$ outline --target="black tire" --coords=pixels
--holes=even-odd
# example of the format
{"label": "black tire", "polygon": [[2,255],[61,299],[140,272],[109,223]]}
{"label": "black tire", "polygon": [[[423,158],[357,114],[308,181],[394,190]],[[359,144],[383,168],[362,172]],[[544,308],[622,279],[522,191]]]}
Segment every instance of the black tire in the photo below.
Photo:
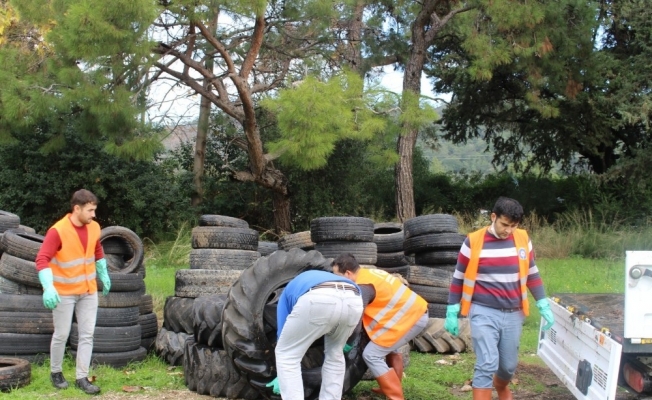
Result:
{"label": "black tire", "polygon": [[158,333],[158,321],[157,317],[155,313],[147,313],[149,314],[139,315],[139,323],[141,327],[141,338],[155,338]]}
{"label": "black tire", "polygon": [[[140,274],[132,273],[127,274],[121,273],[109,272],[109,278],[111,282],[110,289],[111,292],[125,292],[144,291],[145,286],[143,278]],[[102,291],[103,285],[98,276],[96,279],[98,291]]]}
{"label": "black tire", "polygon": [[[190,391],[196,392],[197,388],[197,372],[199,365],[199,361],[197,358],[189,357],[184,356],[182,362],[182,368],[183,366],[185,384]],[[184,355],[186,354],[190,354],[193,346],[195,345],[194,337],[189,337],[183,344],[184,348],[183,351]]]}
{"label": "black tire", "polygon": [[193,307],[193,327],[195,342],[200,344],[218,348],[223,348],[222,337],[222,314],[227,298],[226,294],[196,298]]}
{"label": "black tire", "polygon": [[429,286],[414,284],[410,284],[410,289],[422,297],[427,303],[447,304],[448,301],[449,289],[448,287],[441,287]]}
{"label": "black tire", "polygon": [[54,330],[52,315],[51,311],[46,309],[45,311],[30,312],[24,311],[0,311],[0,333],[38,334],[52,334]]}
{"label": "black tire", "polygon": [[186,339],[190,338],[190,339],[194,340],[193,336],[182,332],[172,332],[162,327],[157,336],[155,344],[156,353],[170,365],[175,366],[182,365],[184,354],[184,347]]}
{"label": "black tire", "polygon": [[112,270],[110,265],[109,268],[112,272],[125,273],[130,273],[140,266],[143,261],[144,255],[144,249],[142,241],[134,232],[127,228],[120,226],[109,226],[101,230],[100,243],[110,239],[114,241],[122,242],[128,246],[133,254],[134,255],[125,260],[124,267],[118,270]]}
{"label": "black tire", "polygon": [[[132,326],[110,327],[106,327],[96,326],[94,330],[93,349],[93,353],[106,353],[127,352],[136,350],[140,347],[141,335],[141,326],[137,324]],[[71,349],[77,350],[78,338],[79,340],[77,323],[73,322],[69,340]]]}
{"label": "black tire", "polygon": [[391,253],[385,253],[377,252],[377,260],[375,265],[380,268],[386,268],[397,267],[409,264],[408,260],[402,250],[397,252]]}
{"label": "black tire", "polygon": [[407,277],[409,273],[410,266],[409,265],[405,265],[403,266],[394,267],[388,268],[383,268],[377,267],[380,269],[391,274],[398,274],[404,277]]}
{"label": "black tire", "polygon": [[242,270],[251,266],[261,255],[258,251],[223,249],[191,249],[189,257],[190,269],[225,270]]}
{"label": "black tire", "polygon": [[38,288],[25,285],[0,276],[0,293],[6,294],[29,295],[42,295],[43,291],[40,287]]}
{"label": "black tire", "polygon": [[259,398],[259,393],[247,382],[246,378],[242,376],[236,371],[230,358],[225,350],[217,349],[188,341],[186,344],[186,351],[184,361],[184,375],[188,381],[192,381],[194,389],[198,394],[207,395],[214,397],[225,397],[231,399],[237,399],[254,400]]}
{"label": "black tire", "polygon": [[43,365],[47,361],[49,362],[50,357],[50,353],[41,353],[39,354],[22,354],[18,356],[16,355],[6,355],[0,354],[0,358],[18,358],[26,360],[33,365]]}
{"label": "black tire", "polygon": [[108,308],[119,308],[139,306],[140,300],[143,294],[141,291],[135,291],[131,292],[110,292],[105,296],[101,294],[98,295],[98,306]]}
{"label": "black tire", "polygon": [[139,311],[139,307],[133,306],[135,307],[115,308],[110,308],[98,307],[97,311],[96,326],[105,327],[117,327],[132,326],[138,323],[140,314]]}
{"label": "black tire", "polygon": [[18,229],[11,229],[4,232],[1,239],[2,245],[1,245],[4,252],[19,258],[30,261],[35,261],[38,252],[43,242],[44,236],[33,233],[29,233]]}
{"label": "black tire", "polygon": [[107,237],[101,241],[101,242],[105,255],[107,254],[120,257],[123,263],[127,260],[133,257],[134,251],[130,244],[121,238],[113,237]]}
{"label": "black tire", "polygon": [[[265,321],[277,317],[271,314],[275,308],[267,308],[268,303],[277,301],[281,291],[290,280],[300,273],[309,270],[331,270],[330,261],[315,251],[305,252],[298,249],[287,251],[278,251],[269,256],[259,259],[252,267],[245,270],[230,290],[222,316],[223,344],[235,366],[265,398],[276,398],[265,384],[272,380],[276,374],[274,354],[274,347],[276,340],[276,330],[267,328]],[[367,369],[362,356],[362,350],[366,336],[362,331],[355,339],[354,349],[345,355],[346,367],[344,382],[344,393],[355,386]],[[312,399],[317,398],[321,382],[321,366],[302,370],[305,398]]]}
{"label": "black tire", "polygon": [[31,365],[29,361],[21,358],[0,358],[0,392],[8,392],[28,385],[31,380]]}
{"label": "black tire", "polygon": [[193,334],[193,317],[194,319],[193,308],[194,298],[169,296],[166,299],[164,307],[164,312],[163,327],[172,332],[183,332],[189,334]]}
{"label": "black tire", "polygon": [[114,254],[105,252],[104,257],[107,263],[107,268],[108,266],[109,271],[116,271],[124,269],[125,265],[125,257],[121,254]]}
{"label": "black tire", "polygon": [[15,312],[34,312],[41,313],[52,312],[43,305],[42,295],[28,295],[6,294],[2,293],[0,296],[0,311]]}
{"label": "black tire", "polygon": [[0,210],[0,233],[5,232],[6,230],[19,228],[20,223],[20,219],[18,215],[5,211]]}
{"label": "black tire", "polygon": [[149,294],[145,294],[141,296],[141,298],[139,306],[139,311],[141,315],[148,314],[153,312],[153,300],[151,295]]}
{"label": "black tire", "polygon": [[320,217],[312,220],[310,224],[311,240],[316,243],[322,242],[335,241],[371,242],[374,238],[374,221],[368,218],[358,217]]}
{"label": "black tire", "polygon": [[223,294],[228,292],[230,287],[238,278],[242,271],[238,270],[215,270],[185,269],[176,271],[175,280],[175,295],[178,297],[184,297],[195,298],[201,296],[206,296],[216,294]]}
{"label": "black tire", "polygon": [[259,252],[261,256],[266,256],[271,254],[279,249],[278,243],[276,242],[264,241],[259,241],[258,243],[258,247],[257,251]]}
{"label": "black tire", "polygon": [[387,253],[397,252],[403,250],[403,240],[404,242],[403,231],[398,233],[388,234],[374,234],[373,242],[377,245],[378,252]]}
{"label": "black tire", "polygon": [[40,288],[41,286],[36,268],[35,262],[22,259],[4,252],[0,258],[0,275],[10,280],[32,287]]}
{"label": "black tire", "polygon": [[411,284],[444,288],[450,288],[450,283],[451,283],[453,274],[445,269],[435,268],[416,265],[418,266],[410,266],[406,279]]}
{"label": "black tire", "polygon": [[432,233],[410,237],[404,241],[404,254],[413,254],[426,251],[449,250],[455,250],[459,251],[465,239],[465,236],[457,233]]}
{"label": "black tire", "polygon": [[446,318],[446,314],[447,304],[435,303],[429,303],[427,307],[428,307],[428,310],[429,318]]}
{"label": "black tire", "polygon": [[198,226],[215,226],[224,227],[245,228],[249,228],[249,224],[244,220],[237,218],[226,216],[220,215],[207,214],[199,216]]}
{"label": "black tire", "polygon": [[29,233],[36,233],[36,231],[34,228],[27,226],[23,225],[19,225],[17,229]]}
{"label": "black tire", "polygon": [[403,227],[405,239],[426,234],[437,233],[457,233],[459,229],[457,220],[454,216],[447,214],[430,214],[420,216],[404,221]]}
{"label": "black tire", "polygon": [[335,258],[341,254],[346,253],[351,253],[360,264],[375,265],[377,261],[377,248],[375,243],[371,242],[321,242],[315,244],[315,250],[319,251],[325,258]]}
{"label": "black tire", "polygon": [[[91,358],[91,363],[93,366],[106,365],[115,368],[122,368],[133,362],[143,361],[147,355],[147,350],[141,346],[134,350],[122,352],[102,353],[93,351]],[[71,349],[72,358],[76,357],[76,351]]]}
{"label": "black tire", "polygon": [[415,261],[417,265],[445,265],[456,264],[459,253],[459,248],[457,251],[451,250],[450,251],[446,250],[432,251],[420,252],[415,254]]}
{"label": "black tire", "polygon": [[51,334],[31,334],[9,333],[0,333],[0,354],[20,357],[21,354],[32,355],[50,352],[50,344],[52,336]]}
{"label": "black tire", "polygon": [[202,227],[193,227],[191,239],[191,244],[193,249],[203,249],[207,248],[220,249],[224,249],[247,250],[256,251],[258,246],[258,233],[256,230],[245,228],[221,227],[208,226]]}
{"label": "black tire", "polygon": [[378,223],[374,224],[374,234],[383,235],[401,232],[403,231],[403,224],[398,222],[384,222],[382,223]]}
{"label": "black tire", "polygon": [[141,337],[141,346],[145,349],[147,353],[153,352],[155,349],[156,336],[152,336],[154,337]]}
{"label": "black tire", "polygon": [[292,234],[288,234],[279,239],[278,244],[278,248],[281,250],[287,251],[294,248],[298,248],[303,250],[314,249],[315,243],[311,239],[311,235],[310,231],[305,231]]}

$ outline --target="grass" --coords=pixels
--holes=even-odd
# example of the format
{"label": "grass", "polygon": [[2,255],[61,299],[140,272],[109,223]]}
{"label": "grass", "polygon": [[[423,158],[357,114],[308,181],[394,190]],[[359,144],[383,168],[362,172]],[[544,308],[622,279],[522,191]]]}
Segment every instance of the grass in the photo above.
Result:
{"label": "grass", "polygon": [[[539,258],[537,262],[548,294],[559,292],[622,292],[624,287],[624,259],[615,257],[608,259],[594,259],[577,257],[559,258]],[[472,377],[475,358],[472,353],[464,354],[455,359],[448,355],[412,353],[404,384],[405,397],[412,400],[424,399],[437,400],[472,398],[470,393],[461,395],[455,391]],[[188,256],[190,249],[190,230],[185,228],[180,230],[175,240],[159,244],[147,243],[146,263],[147,267],[146,285],[148,293],[152,294],[156,312],[161,323],[163,306],[166,297],[174,294],[174,277],[176,270],[188,267]],[[103,393],[122,393],[124,386],[138,386],[147,388],[148,394],[166,390],[185,388],[181,367],[170,367],[155,356],[151,355],[144,361],[118,371],[108,367],[93,368],[90,374],[97,377]],[[32,371],[32,384],[1,396],[8,399],[42,399],[54,397],[68,399],[80,399],[91,398],[73,387],[60,392],[53,389],[49,381],[49,362],[41,366],[34,365]],[[541,365],[541,360],[536,356],[539,315],[537,309],[532,305],[530,315],[525,322],[519,357],[522,362]],[[362,381],[358,384],[347,398],[352,399],[368,395],[375,382]],[[64,364],[64,374],[71,383],[74,377],[74,361],[67,355]],[[534,380],[520,383],[535,393],[544,390],[539,382]],[[534,238],[535,249],[552,245],[541,236],[541,244]],[[563,242],[562,238],[556,238],[556,243]],[[451,365],[441,364],[442,360]]]}

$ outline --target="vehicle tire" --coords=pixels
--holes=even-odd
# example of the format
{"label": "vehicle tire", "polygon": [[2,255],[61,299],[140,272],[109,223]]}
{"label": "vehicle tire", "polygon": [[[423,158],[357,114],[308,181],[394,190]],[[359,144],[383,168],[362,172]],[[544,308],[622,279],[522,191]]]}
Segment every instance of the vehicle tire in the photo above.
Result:
{"label": "vehicle tire", "polygon": [[[125,273],[121,273],[109,272],[109,278],[111,282],[110,289],[111,292],[125,292],[144,291],[145,285],[143,278],[140,274],[132,273],[127,274]],[[96,279],[98,291],[102,291],[103,285],[98,276]]]}
{"label": "vehicle tire", "polygon": [[149,294],[145,294],[141,296],[141,298],[139,306],[139,311],[141,315],[147,314],[153,312],[153,300],[151,295]]}
{"label": "vehicle tire", "polygon": [[182,365],[184,354],[184,347],[185,341],[189,338],[194,341],[193,336],[182,332],[171,332],[164,328],[161,328],[157,336],[155,344],[156,353],[170,365],[175,366]]}
{"label": "vehicle tire", "polygon": [[143,261],[144,255],[144,248],[141,240],[136,233],[125,227],[119,226],[109,226],[101,230],[100,243],[108,242],[122,242],[130,251],[130,253],[121,253],[129,258],[125,259],[124,267],[118,270],[114,270],[111,272],[126,273],[130,273],[140,266]]}
{"label": "vehicle tire", "polygon": [[154,313],[148,313],[150,314],[139,315],[139,323],[141,327],[141,338],[147,338],[156,337],[158,333],[158,324],[157,315]]}
{"label": "vehicle tire", "polygon": [[320,217],[312,220],[310,226],[311,240],[316,243],[322,242],[335,241],[364,242],[371,242],[374,238],[374,221],[368,218],[358,217]]}
{"label": "vehicle tire", "polygon": [[189,257],[189,264],[191,269],[222,270],[242,270],[251,266],[261,256],[258,251],[223,249],[191,249]]}
{"label": "vehicle tire", "polygon": [[35,262],[22,259],[4,252],[0,258],[0,275],[12,281],[36,288],[41,288],[41,286],[36,268]]}
{"label": "vehicle tire", "polygon": [[33,313],[31,312],[43,313],[52,312],[43,305],[42,295],[24,295],[0,293],[0,311],[13,312],[24,312]]}
{"label": "vehicle tire", "polygon": [[19,258],[30,261],[35,261],[38,252],[43,242],[44,236],[33,233],[29,233],[18,229],[11,229],[4,232],[0,241],[2,242],[1,246],[4,252]]}
{"label": "vehicle tire", "polygon": [[374,225],[374,236],[373,240],[377,245],[378,253],[387,253],[402,252],[404,236],[402,226],[400,223],[380,223]]}
{"label": "vehicle tire", "polygon": [[448,287],[439,287],[429,286],[414,284],[410,284],[410,289],[422,297],[427,303],[447,304],[448,301],[449,289]]}
{"label": "vehicle tire", "polygon": [[52,312],[48,310],[40,312],[12,311],[0,311],[0,333],[38,334],[52,334],[54,331],[52,316]]}
{"label": "vehicle tire", "polygon": [[240,375],[235,369],[231,360],[226,351],[188,341],[186,344],[186,351],[184,359],[184,375],[187,381],[192,381],[194,389],[198,394],[207,395],[214,397],[225,397],[231,399],[237,399],[254,400],[259,398],[259,393],[247,382],[246,378]]}
{"label": "vehicle tire", "polygon": [[288,234],[279,239],[278,244],[278,248],[281,250],[287,251],[294,248],[298,248],[305,251],[314,249],[315,243],[311,239],[311,235],[310,231],[305,231],[292,234]]}
{"label": "vehicle tire", "polygon": [[29,233],[36,233],[35,229],[31,227],[23,225],[19,225],[17,229]]}
{"label": "vehicle tire", "polygon": [[10,333],[0,333],[0,354],[20,357],[20,355],[33,355],[41,353],[45,353],[49,354],[50,350],[50,345],[52,334],[32,334]]}
{"label": "vehicle tire", "polygon": [[437,303],[429,303],[427,307],[428,309],[429,318],[446,318],[446,314],[447,304]]}
{"label": "vehicle tire", "polygon": [[31,380],[31,365],[29,361],[21,358],[0,358],[0,392],[8,392],[28,385]]}
{"label": "vehicle tire", "polygon": [[[267,257],[260,258],[252,267],[245,270],[230,290],[222,315],[223,344],[236,369],[248,379],[251,385],[257,389],[263,397],[277,399],[265,385],[275,377],[274,347],[276,340],[276,331],[269,328],[266,320],[274,319],[276,315],[269,315],[275,308],[267,308],[268,304],[278,300],[280,294],[287,283],[300,273],[309,270],[331,270],[330,261],[314,250],[307,252],[297,249],[286,251],[278,251]],[[354,348],[345,355],[346,367],[344,382],[344,393],[355,386],[367,369],[362,356],[366,335],[361,331],[355,339]],[[302,370],[305,399],[317,399],[321,382],[321,367]]]}
{"label": "vehicle tire", "polygon": [[207,214],[199,216],[198,226],[212,226],[227,227],[242,228],[246,229],[249,228],[249,224],[244,220],[237,218],[226,216],[220,215]]}
{"label": "vehicle tire", "polygon": [[403,266],[393,267],[389,268],[385,268],[377,267],[380,269],[391,274],[396,274],[400,275],[405,278],[408,276],[410,267],[409,265],[405,265]]}
{"label": "vehicle tire", "polygon": [[238,270],[207,270],[193,269],[177,270],[175,277],[175,295],[178,297],[184,297],[195,298],[201,296],[206,296],[216,294],[223,294],[228,292],[231,286],[238,278],[242,271]]}
{"label": "vehicle tire", "polygon": [[116,271],[124,269],[125,263],[125,257],[121,254],[114,254],[105,252],[104,257],[107,263],[108,271]]}
{"label": "vehicle tire", "polygon": [[[185,384],[190,391],[196,392],[197,388],[197,381],[196,377],[199,364],[198,358],[188,357],[184,356],[182,360],[182,368],[183,366]],[[193,337],[189,337],[183,344],[184,347],[183,350],[184,355],[190,354],[195,342]]]}
{"label": "vehicle tire", "polygon": [[195,298],[168,296],[165,301],[164,310],[163,327],[172,332],[183,332],[189,334],[194,334],[193,325],[193,305]]}
{"label": "vehicle tire", "polygon": [[201,227],[192,228],[191,244],[193,249],[203,249],[207,248],[218,249],[224,249],[245,250],[256,251],[258,247],[258,231],[247,228],[219,227],[209,226]]}
{"label": "vehicle tire", "polygon": [[391,253],[377,253],[377,260],[375,265],[380,268],[388,268],[397,267],[409,264],[408,260],[402,250],[397,252]]}
{"label": "vehicle tire", "polygon": [[431,214],[419,216],[404,221],[403,226],[405,240],[406,239],[426,234],[439,233],[457,233],[459,229],[457,220],[454,216],[447,214]]}
{"label": "vehicle tire", "polygon": [[418,266],[410,266],[406,279],[411,284],[444,288],[450,288],[450,283],[451,283],[453,274],[447,270],[417,265]]}
{"label": "vehicle tire", "polygon": [[193,327],[195,342],[198,344],[219,348],[223,348],[222,337],[222,314],[227,297],[226,293],[220,295],[216,295],[197,298],[193,305]]}
{"label": "vehicle tire", "polygon": [[33,287],[22,284],[0,276],[0,293],[5,294],[28,295],[42,295],[43,291],[41,287]]}
{"label": "vehicle tire", "polygon": [[108,308],[121,308],[139,306],[140,300],[143,294],[142,291],[134,291],[130,292],[109,292],[106,296],[101,294],[98,295],[98,306]]}
{"label": "vehicle tire", "polygon": [[20,219],[18,215],[5,211],[0,210],[0,233],[5,232],[6,230],[19,228],[20,223]]}
{"label": "vehicle tire", "polygon": [[[133,362],[143,361],[147,355],[147,350],[141,346],[134,350],[121,352],[103,353],[93,351],[91,358],[91,363],[93,366],[106,365],[115,368],[122,368]],[[70,351],[74,359],[77,353],[74,349]]]}
{"label": "vehicle tire", "polygon": [[147,353],[153,352],[155,349],[156,336],[152,336],[154,337],[141,337],[141,347],[145,348],[145,349]]}
{"label": "vehicle tire", "polygon": [[[96,326],[94,330],[93,339],[93,352],[98,353],[104,353],[127,352],[136,350],[140,347],[141,335],[141,326],[138,324],[132,326],[112,327],[106,327]],[[73,322],[69,339],[71,348],[77,351],[77,346],[79,338],[78,333],[78,326],[76,322]]]}
{"label": "vehicle tire", "polygon": [[258,247],[257,251],[259,252],[261,256],[265,256],[269,255],[275,251],[279,250],[278,244],[277,242],[263,241],[259,241],[258,243]]}
{"label": "vehicle tire", "polygon": [[133,306],[134,307],[116,308],[110,308],[98,307],[96,321],[96,326],[105,327],[117,327],[132,326],[138,323],[140,314],[139,313],[139,307]]}
{"label": "vehicle tire", "polygon": [[455,250],[459,251],[465,239],[465,236],[457,233],[431,233],[418,236],[414,236],[409,238],[404,241],[404,254],[414,254],[425,251],[448,250]]}
{"label": "vehicle tire", "polygon": [[458,258],[459,252],[459,248],[457,251],[451,250],[444,250],[432,251],[420,252],[415,254],[415,261],[417,265],[445,265],[456,264]]}
{"label": "vehicle tire", "polygon": [[377,248],[375,243],[371,242],[320,242],[315,244],[315,249],[327,258],[335,258],[344,253],[351,253],[360,264],[368,264],[375,265],[377,261]]}

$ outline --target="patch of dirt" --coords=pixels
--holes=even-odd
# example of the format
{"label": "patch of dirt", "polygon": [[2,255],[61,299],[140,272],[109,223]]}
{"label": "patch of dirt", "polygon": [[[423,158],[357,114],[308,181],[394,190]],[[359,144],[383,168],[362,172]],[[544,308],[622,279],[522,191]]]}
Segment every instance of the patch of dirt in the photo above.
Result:
{"label": "patch of dirt", "polygon": [[[177,400],[181,399],[186,400],[196,400],[217,399],[213,397],[201,395],[187,390],[165,390],[161,391],[157,390],[148,390],[147,388],[143,388],[134,392],[115,393],[115,392],[93,396],[93,399],[110,400]],[[83,398],[88,400],[88,395]]]}

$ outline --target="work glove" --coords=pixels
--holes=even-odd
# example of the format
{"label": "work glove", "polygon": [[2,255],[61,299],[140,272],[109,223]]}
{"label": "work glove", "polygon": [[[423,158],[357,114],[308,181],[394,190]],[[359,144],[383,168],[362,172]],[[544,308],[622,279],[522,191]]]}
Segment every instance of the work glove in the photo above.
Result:
{"label": "work glove", "polygon": [[53,310],[61,300],[53,284],[53,274],[51,268],[46,268],[38,272],[39,281],[40,281],[44,291],[43,294],[43,303],[46,308]]}
{"label": "work glove", "polygon": [[446,331],[455,336],[459,336],[458,316],[460,309],[460,305],[459,303],[447,306],[446,317],[444,327]]}
{"label": "work glove", "polygon": [[274,380],[267,384],[266,383],[266,387],[272,387],[273,394],[280,395],[280,388],[278,380],[278,378],[277,376]]}
{"label": "work glove", "polygon": [[550,305],[548,299],[544,298],[537,301],[536,305],[539,310],[540,314],[548,323],[541,329],[545,330],[549,330],[553,326],[554,322],[554,316],[552,310],[550,309]]}
{"label": "work glove", "polygon": [[345,354],[350,352],[353,347],[354,346],[347,344],[349,343],[345,343],[344,347],[343,348],[343,353],[345,353]]}
{"label": "work glove", "polygon": [[97,276],[98,276],[102,283],[103,287],[102,293],[105,296],[110,292],[111,283],[108,272],[107,267],[106,259],[103,258],[95,262]]}

